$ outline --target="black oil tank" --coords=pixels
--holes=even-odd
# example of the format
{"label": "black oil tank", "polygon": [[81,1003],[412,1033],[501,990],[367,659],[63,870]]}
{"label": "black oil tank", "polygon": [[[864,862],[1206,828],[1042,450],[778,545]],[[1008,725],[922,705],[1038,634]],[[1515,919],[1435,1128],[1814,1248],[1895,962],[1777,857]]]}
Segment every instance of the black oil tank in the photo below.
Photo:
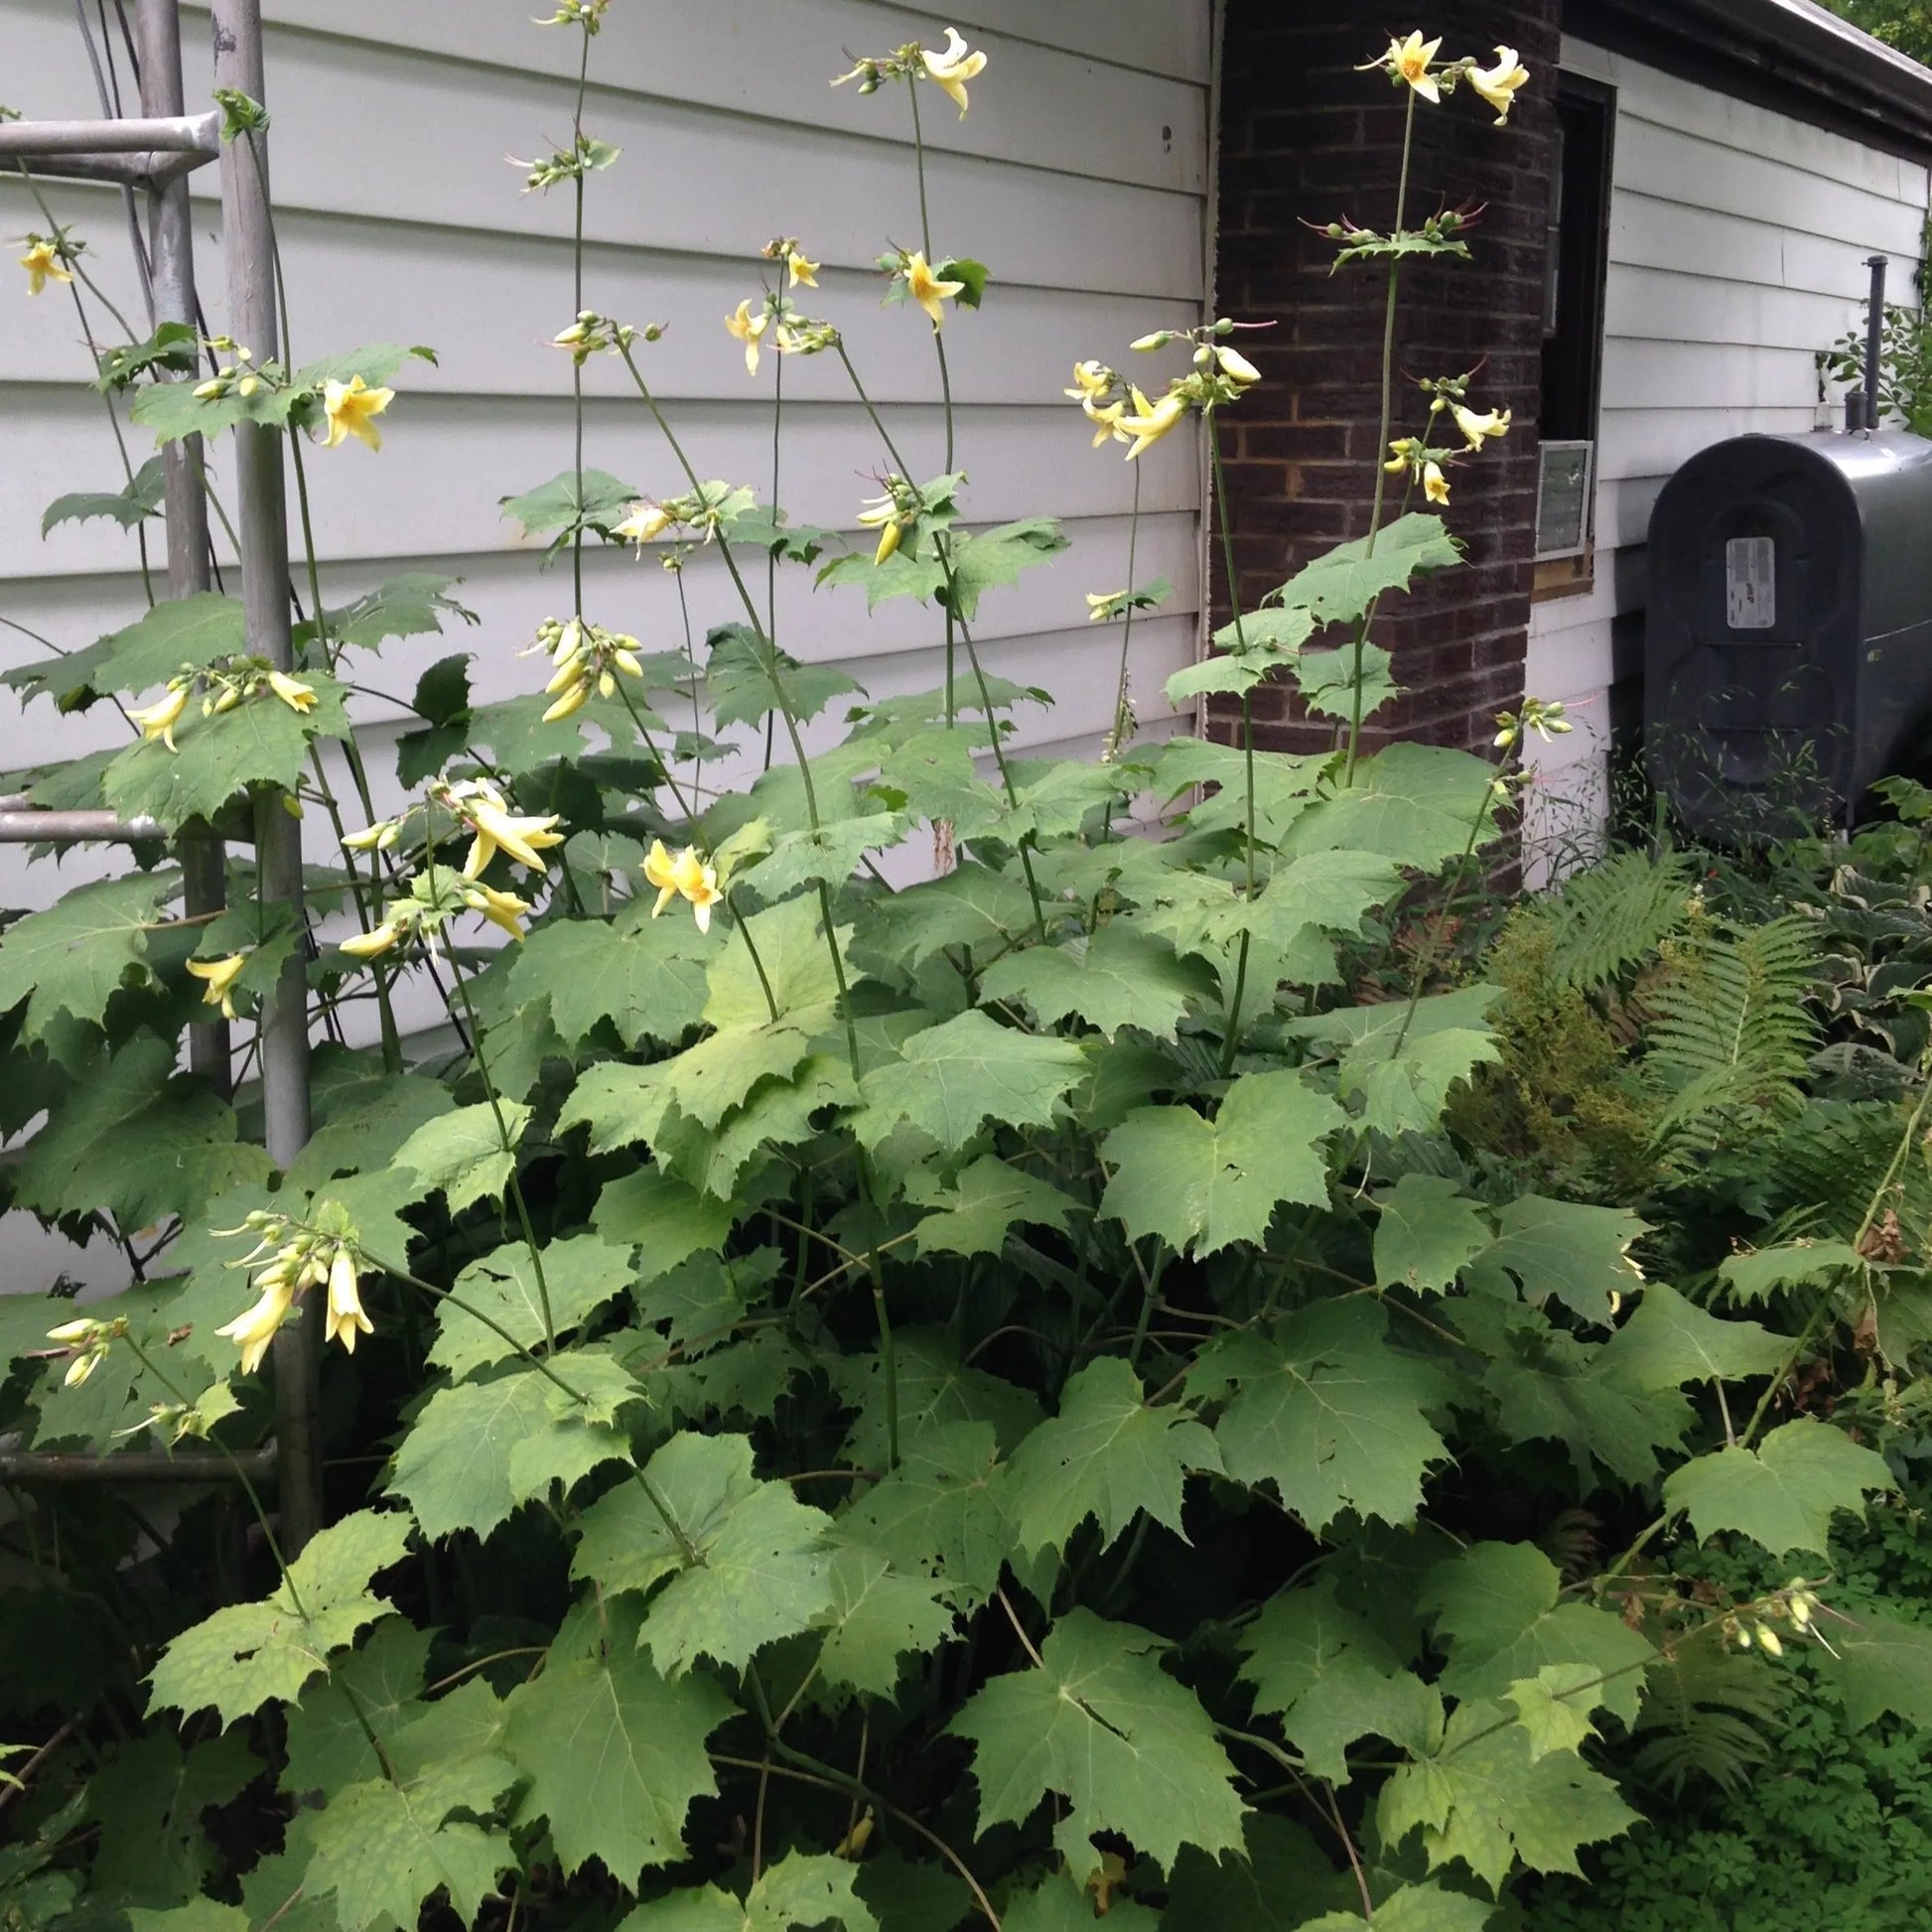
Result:
{"label": "black oil tank", "polygon": [[1745,436],[1715,445],[1689,460],[1664,486],[1649,523],[1644,735],[1651,778],[1695,833],[1719,839],[1772,836],[1853,816],[1874,781],[1922,759],[1932,718],[1932,441],[1890,430],[1876,435]]}

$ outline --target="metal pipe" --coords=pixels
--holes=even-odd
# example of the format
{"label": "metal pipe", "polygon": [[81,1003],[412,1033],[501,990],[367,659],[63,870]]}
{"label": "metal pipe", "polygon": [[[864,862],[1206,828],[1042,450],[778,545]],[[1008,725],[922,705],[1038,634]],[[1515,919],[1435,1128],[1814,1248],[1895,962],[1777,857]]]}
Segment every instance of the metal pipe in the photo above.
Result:
{"label": "metal pipe", "polygon": [[[207,591],[210,585],[208,513],[204,484],[203,439],[197,436],[166,444],[163,454],[170,598],[179,600]],[[196,327],[198,312],[190,194],[185,176],[150,191],[150,279],[155,320]],[[136,0],[141,106],[149,116],[179,116],[185,105],[177,0]],[[200,829],[183,833],[177,844],[184,877],[185,912],[192,917],[217,913],[225,907],[225,852],[217,834]],[[218,1017],[189,1029],[189,1065],[225,1097],[232,1094],[232,1051],[228,1024]]]}
{"label": "metal pipe", "polygon": [[1866,260],[1870,275],[1865,342],[1863,429],[1875,433],[1881,425],[1880,377],[1888,257],[1875,255]]}
{"label": "metal pipe", "polygon": [[122,843],[168,840],[170,832],[151,817],[123,820],[111,810],[63,810],[7,809],[12,800],[0,800],[0,844],[83,841]]}
{"label": "metal pipe", "polygon": [[149,152],[215,158],[221,153],[219,110],[192,116],[181,114],[98,120],[19,121],[0,123],[0,159],[19,158],[37,162],[51,156],[136,155]]}
{"label": "metal pipe", "polygon": [[86,181],[144,189],[185,177],[211,159],[209,155],[151,151],[129,154],[64,154],[22,157],[17,161],[0,162],[0,168],[27,164],[36,178]]}
{"label": "metal pipe", "polygon": [[0,1483],[25,1485],[141,1483],[185,1486],[238,1481],[236,1463],[250,1482],[263,1482],[275,1476],[278,1458],[276,1446],[272,1441],[259,1449],[238,1452],[233,1461],[216,1452],[116,1451],[112,1453],[29,1451],[0,1451]]}
{"label": "metal pipe", "polygon": [[[286,490],[280,431],[245,421],[234,428],[245,637],[248,650],[285,671],[293,669]],[[251,131],[227,143],[222,153],[223,233],[228,289],[228,333],[264,362],[280,352],[266,136]],[[284,1325],[274,1340],[278,1440],[283,1461],[282,1518],[284,1543],[292,1556],[320,1530],[323,1518],[319,1414],[319,1367],[323,1298],[309,1295],[300,1320]],[[260,1029],[266,1151],[285,1170],[310,1137],[307,984],[301,948],[295,948],[263,1008]],[[236,90],[259,102],[265,98],[260,0],[213,0],[211,15],[215,87]],[[297,930],[303,928],[301,828],[280,795],[268,794],[258,802],[256,837],[262,900],[290,907]]]}

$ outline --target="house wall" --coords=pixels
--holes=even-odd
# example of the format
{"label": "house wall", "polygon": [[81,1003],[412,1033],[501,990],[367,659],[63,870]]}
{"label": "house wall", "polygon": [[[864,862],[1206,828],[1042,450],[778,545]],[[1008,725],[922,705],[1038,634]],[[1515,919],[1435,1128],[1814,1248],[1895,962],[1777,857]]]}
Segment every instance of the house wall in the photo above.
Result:
{"label": "house wall", "polygon": [[[1244,608],[1328,547],[1368,530],[1381,460],[1379,412],[1386,277],[1379,262],[1334,269],[1336,243],[1311,226],[1345,216],[1376,230],[1393,225],[1408,98],[1383,75],[1356,70],[1387,48],[1386,22],[1319,0],[1231,0],[1227,17],[1221,186],[1220,303],[1232,317],[1266,327],[1240,344],[1267,380],[1229,413],[1221,432]],[[1535,449],[1553,106],[1548,86],[1530,86],[1504,126],[1469,92],[1415,111],[1409,220],[1444,207],[1481,206],[1468,239],[1471,259],[1408,264],[1397,327],[1394,437],[1421,432],[1427,406],[1411,378],[1476,371],[1476,406],[1511,408],[1520,432],[1452,471],[1449,527],[1465,545],[1465,568],[1441,574],[1380,614],[1375,636],[1394,653],[1403,696],[1373,719],[1366,742],[1405,737],[1482,749],[1495,737],[1494,714],[1520,698],[1532,572]],[[1439,0],[1428,27],[1448,59],[1511,44],[1535,73],[1547,76],[1557,58],[1559,0]],[[1333,742],[1333,720],[1307,720],[1288,686],[1271,683],[1252,694],[1258,742],[1271,750],[1310,751]],[[1238,703],[1210,701],[1209,728],[1230,739],[1241,730]]]}
{"label": "house wall", "polygon": [[1529,623],[1528,689],[1569,703],[1579,730],[1544,754],[1534,833],[1553,849],[1589,834],[1602,815],[1609,732],[1639,697],[1648,516],[1663,482],[1696,451],[1737,433],[1811,431],[1818,394],[1814,355],[1862,318],[1868,255],[1889,255],[1893,300],[1910,300],[1929,195],[1927,168],[1566,37],[1564,69],[1617,87],[1592,591],[1536,604]]}
{"label": "house wall", "polygon": [[[1078,357],[1118,358],[1138,334],[1199,320],[1207,268],[1212,0],[963,1],[940,16],[865,0],[617,0],[595,45],[587,127],[625,151],[589,185],[585,301],[605,312],[673,326],[646,365],[703,475],[770,486],[773,356],[754,382],[722,319],[759,284],[759,245],[794,232],[824,265],[812,311],[836,318],[896,439],[923,478],[943,467],[931,334],[916,308],[882,309],[875,256],[888,240],[916,246],[920,227],[905,94],[827,85],[857,52],[938,40],[948,18],[991,57],[963,123],[934,87],[921,89],[935,252],[980,256],[994,271],[986,306],[946,325],[970,522],[1060,513],[1073,549],[986,602],[977,634],[987,670],[1055,691],[1059,708],[1020,714],[1024,750],[1092,744],[1110,725],[1119,630],[1087,625],[1083,592],[1125,584],[1134,478],[1115,451],[1090,454],[1085,426],[1061,392]],[[327,597],[336,604],[399,570],[447,571],[483,623],[454,637],[391,645],[372,683],[404,694],[437,655],[470,649],[479,702],[531,690],[545,671],[517,653],[571,593],[498,511],[498,497],[546,481],[571,464],[570,364],[547,342],[573,316],[569,191],[527,196],[512,164],[568,141],[579,36],[532,26],[529,0],[265,0],[271,162],[299,361],[378,340],[433,345],[441,363],[407,365],[378,456],[352,443],[309,457]],[[26,299],[12,249],[0,279],[0,667],[86,643],[144,609],[134,540],[100,521],[40,536],[41,509],[58,492],[119,486],[121,466],[65,291]],[[1165,679],[1193,656],[1199,608],[1199,454],[1176,436],[1142,462],[1137,578],[1170,578],[1173,601],[1134,629],[1133,687],[1150,730],[1166,724]],[[795,518],[848,531],[885,459],[834,357],[785,366],[786,441],[779,494]],[[779,590],[777,635],[799,657],[840,661],[877,696],[936,686],[943,662],[937,615],[897,602],[869,619],[858,591],[816,594],[797,570]],[[0,97],[36,119],[99,113],[69,0],[0,0]],[[656,495],[683,489],[671,459],[611,357],[590,365],[586,460]],[[588,613],[660,650],[681,641],[674,579],[607,549],[585,559]],[[116,193],[50,182],[53,212],[87,239],[92,269],[130,320],[140,311]],[[66,722],[0,694],[0,770],[116,742],[126,729],[108,706]],[[29,868],[20,848],[0,848],[0,905],[36,906],[116,858],[85,854]],[[217,184],[211,169],[195,177],[199,276],[211,327],[223,319]],[[698,631],[736,612],[715,554],[685,573]],[[207,12],[183,7],[190,107],[210,87]],[[21,186],[0,180],[0,236],[46,226]],[[395,707],[357,701],[376,771],[399,723]]]}

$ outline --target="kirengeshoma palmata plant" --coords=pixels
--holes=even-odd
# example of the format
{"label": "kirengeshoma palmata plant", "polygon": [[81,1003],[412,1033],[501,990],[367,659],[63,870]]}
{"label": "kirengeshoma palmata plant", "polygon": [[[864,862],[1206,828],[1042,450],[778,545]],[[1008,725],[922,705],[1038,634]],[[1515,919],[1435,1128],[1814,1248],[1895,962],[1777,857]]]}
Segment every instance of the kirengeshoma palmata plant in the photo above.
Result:
{"label": "kirengeshoma palmata plant", "polygon": [[[1634,1816],[1588,1755],[1595,1734],[1637,1720],[1653,1671],[1694,1644],[1827,1647],[1855,1714],[1929,1716],[1922,1632],[1835,1606],[1814,1563],[1834,1514],[1890,1487],[1886,1462],[1827,1421],[1777,1411],[1793,1376],[1910,1272],[1879,1230],[1927,1103],[1901,1109],[1899,1152],[1853,1240],[1740,1253],[1697,1299],[1638,1271],[1634,1213],[1520,1191],[1442,1120],[1449,1096],[1495,1053],[1484,983],[1433,993],[1442,959],[1418,957],[1405,999],[1351,1001],[1337,951],[1410,886],[1479,865],[1531,734],[1565,725],[1534,701],[1499,721],[1499,763],[1416,745],[1365,753],[1359,727],[1394,690],[1375,612],[1459,554],[1441,516],[1453,468],[1510,428],[1457,374],[1422,382],[1413,432],[1396,421],[1401,262],[1470,251],[1462,215],[1393,225],[1337,237],[1389,276],[1384,425],[1372,526],[1231,621],[1168,689],[1174,704],[1283,677],[1342,729],[1329,756],[1136,734],[1125,672],[1132,620],[1166,593],[1134,578],[1085,602],[1124,635],[1111,730],[1093,759],[1019,758],[1014,713],[1042,697],[988,673],[974,635],[982,601],[1064,548],[1050,517],[975,528],[956,452],[945,334],[995,293],[986,267],[936,238],[920,115],[938,89],[964,112],[989,61],[955,32],[854,61],[840,79],[910,104],[920,244],[882,256],[887,295],[931,335],[946,426],[940,471],[926,479],[866,389],[803,240],[776,236],[727,328],[750,369],[832,356],[879,445],[855,548],[697,467],[647,372],[661,333],[601,308],[582,242],[591,179],[621,160],[584,124],[603,0],[564,0],[546,26],[579,36],[572,142],[525,173],[573,198],[571,467],[506,505],[571,562],[569,603],[537,630],[547,688],[477,706],[461,658],[422,673],[386,812],[354,756],[343,697],[377,645],[437,628],[452,587],[410,578],[330,612],[313,562],[293,690],[244,661],[230,599],[162,608],[99,645],[12,674],[27,695],[144,700],[130,749],[61,767],[38,791],[184,825],[255,785],[326,805],[343,852],[309,882],[357,919],[340,945],[265,927],[242,873],[220,921],[171,922],[166,870],[83,887],[0,936],[10,1090],[46,1116],[11,1175],[16,1203],[125,1239],[134,1283],[55,1325],[39,1300],[10,1311],[10,1422],[45,1449],[161,1436],[231,1467],[250,1512],[200,1504],[171,1531],[45,1489],[20,1504],[42,1587],[20,1600],[21,1650],[64,1660],[13,1700],[43,1727],[6,1883],[44,1920],[71,1908],[361,1929],[447,1909],[467,1922],[929,1931],[975,1919],[1028,1932],[1085,1922],[1478,1928],[1517,1869],[1564,1870]],[[175,1066],[175,1034],[208,1000],[237,1015],[294,946],[309,947],[325,1023],[381,997],[380,1051],[318,1046],[315,1140],[284,1173],[240,1137],[245,1114]],[[371,349],[296,369],[229,345],[206,381],[156,382],[154,345],[108,353],[163,440],[262,420],[328,447],[376,439],[404,352]],[[334,1523],[289,1553],[252,1474],[265,1342],[312,1295],[326,1299]],[[1262,373],[1222,319],[1139,341],[1165,384],[1083,358],[1070,387],[1100,446],[1130,462],[1240,405]],[[808,565],[822,587],[932,608],[943,685],[880,702],[773,636],[778,575]],[[1682,1527],[1761,1542],[1792,1580],[1745,1601],[1690,1594],[1642,1557]],[[613,358],[662,438],[653,489],[589,467],[583,393],[592,358]],[[1416,116],[1466,88],[1507,116],[1527,76],[1512,54],[1444,63],[1419,33],[1372,62]],[[647,647],[584,553],[593,539],[655,556],[675,573],[681,636]],[[1531,1540],[1584,1503],[1636,1533],[1621,1557]],[[410,1062],[394,1009],[428,989],[451,1024]],[[881,859],[931,835],[931,876],[894,891]],[[169,1819],[165,1864],[127,1854],[149,1817]],[[1142,798],[1167,807],[1160,838],[1127,829]],[[366,823],[343,821],[335,771],[348,771]]]}

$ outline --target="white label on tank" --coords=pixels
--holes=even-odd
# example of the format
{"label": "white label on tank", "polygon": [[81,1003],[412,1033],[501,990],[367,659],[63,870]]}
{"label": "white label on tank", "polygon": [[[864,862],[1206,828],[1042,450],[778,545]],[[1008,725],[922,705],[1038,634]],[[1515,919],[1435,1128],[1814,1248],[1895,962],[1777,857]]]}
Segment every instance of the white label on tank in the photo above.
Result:
{"label": "white label on tank", "polygon": [[1727,541],[1725,562],[1727,623],[1730,629],[1768,629],[1776,624],[1775,562],[1776,556],[1774,539],[1764,536],[1731,538]]}

